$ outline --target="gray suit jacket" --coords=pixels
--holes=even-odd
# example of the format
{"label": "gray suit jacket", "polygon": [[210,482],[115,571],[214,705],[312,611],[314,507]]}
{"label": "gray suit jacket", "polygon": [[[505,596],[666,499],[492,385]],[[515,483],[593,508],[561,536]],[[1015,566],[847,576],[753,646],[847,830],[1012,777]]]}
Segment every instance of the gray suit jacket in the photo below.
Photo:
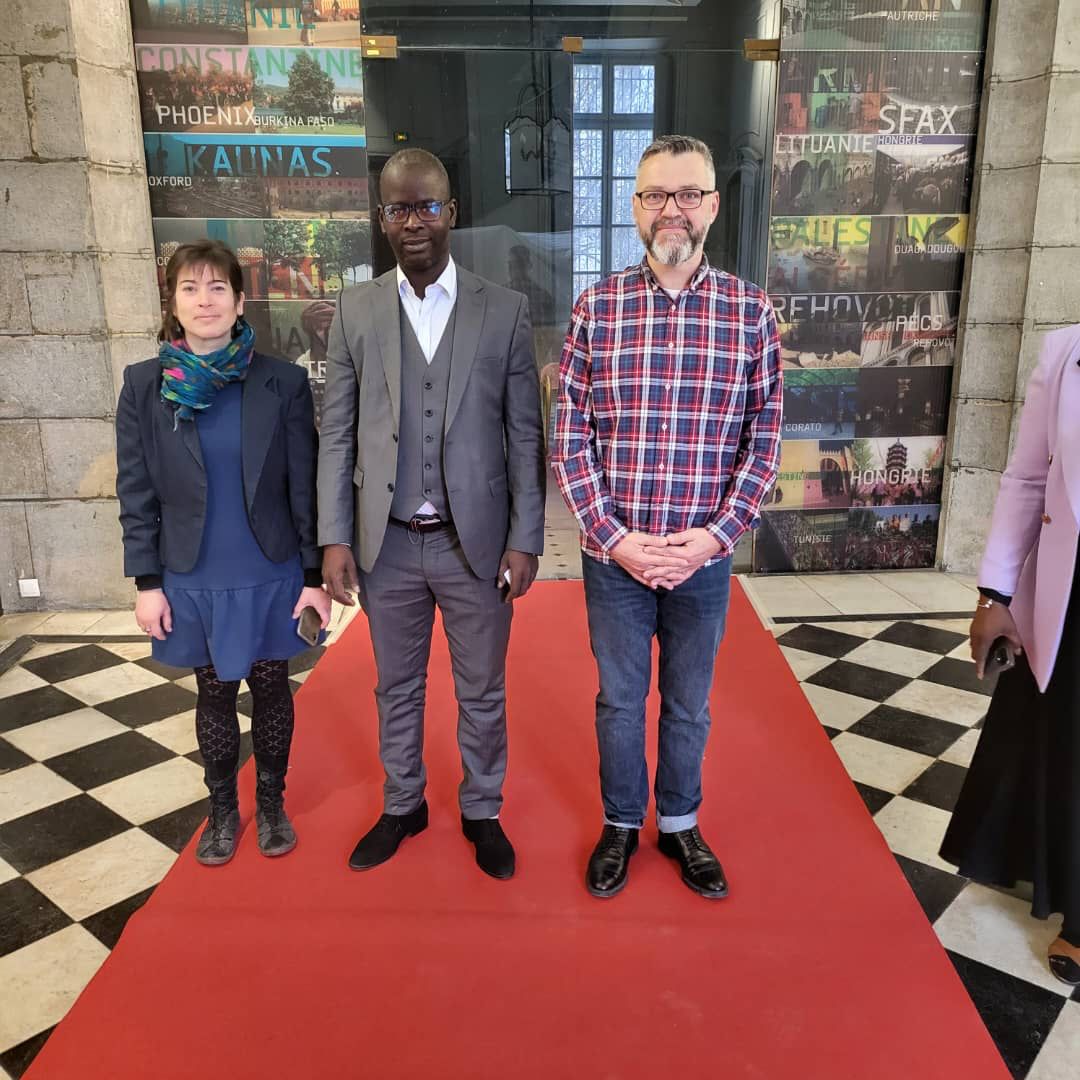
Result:
{"label": "gray suit jacket", "polygon": [[[507,548],[540,555],[543,549],[546,475],[539,389],[527,303],[522,295],[482,279],[459,266],[456,317],[444,435],[444,469],[451,514],[469,565],[477,576],[495,578],[502,555]],[[318,466],[319,544],[350,543],[357,552],[360,569],[370,572],[378,556],[387,526],[397,468],[401,380],[400,302],[395,271],[342,291],[329,335]]]}

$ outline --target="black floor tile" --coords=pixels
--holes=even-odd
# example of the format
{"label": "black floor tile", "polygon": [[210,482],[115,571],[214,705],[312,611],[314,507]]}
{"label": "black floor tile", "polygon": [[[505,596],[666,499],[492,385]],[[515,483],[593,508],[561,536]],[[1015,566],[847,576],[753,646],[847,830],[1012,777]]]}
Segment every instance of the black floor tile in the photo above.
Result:
{"label": "black floor tile", "polygon": [[175,757],[173,752],[135,731],[109,738],[49,760],[48,767],[85,791]]}
{"label": "black floor tile", "polygon": [[195,708],[198,695],[171,682],[162,684],[96,705],[99,711],[133,728],[145,725]]}
{"label": "black floor tile", "polygon": [[23,661],[22,666],[36,675],[51,683],[55,683],[81,676],[122,664],[126,662],[123,658],[96,644],[90,644],[35,659]]}
{"label": "black floor tile", "polygon": [[130,828],[130,823],[88,795],[82,794],[0,825],[0,856],[21,873],[25,874],[108,839]]}
{"label": "black floor tile", "polygon": [[869,811],[872,816],[885,806],[894,796],[890,793],[859,782],[853,782]]}
{"label": "black floor tile", "polygon": [[178,680],[190,676],[194,670],[190,668],[182,668],[168,665],[148,656],[135,661],[137,665],[171,681]]}
{"label": "black floor tile", "polygon": [[313,668],[326,650],[326,646],[315,646],[289,659],[288,664],[288,671],[291,676]]}
{"label": "black floor tile", "polygon": [[1014,1077],[1021,1078],[1026,1076],[1043,1045],[1066,1000],[1062,996],[951,951],[946,950],[1006,1065]]}
{"label": "black floor tile", "polygon": [[0,733],[8,731],[85,707],[84,703],[52,686],[44,686],[2,699],[2,708],[0,708]]}
{"label": "black floor tile", "polygon": [[151,887],[83,920],[81,924],[110,950],[114,948],[128,920],[152,895],[155,887]]}
{"label": "black floor tile", "polygon": [[967,639],[966,635],[931,627],[926,627],[910,621],[897,621],[876,636],[877,640],[939,654],[944,655],[950,652]]}
{"label": "black floor tile", "polygon": [[5,773],[32,763],[34,759],[19,750],[4,739],[0,737],[0,774]]}
{"label": "black floor tile", "polygon": [[971,661],[948,657],[944,657],[919,677],[927,681],[989,696],[993,693],[995,681],[990,679],[978,680],[975,671],[975,664]]}
{"label": "black floor tile", "polygon": [[954,808],[967,773],[966,768],[947,762],[937,761],[927,769],[910,785],[901,793],[905,797],[951,812]]}
{"label": "black floor tile", "polygon": [[143,830],[178,853],[182,851],[194,833],[208,815],[208,800],[204,799],[140,826]]}
{"label": "black floor tile", "polygon": [[71,918],[21,876],[0,886],[0,956],[4,956],[63,928],[72,922]]}
{"label": "black floor tile", "polygon": [[840,658],[866,642],[865,638],[807,624],[799,624],[776,639],[780,645],[835,658]]}
{"label": "black floor tile", "polygon": [[831,740],[841,733],[840,729],[833,728],[823,724],[822,726],[828,737]]}
{"label": "black floor tile", "polygon": [[967,884],[966,879],[901,855],[893,853],[895,858],[931,924],[940,917]]}
{"label": "black floor tile", "polygon": [[956,742],[968,729],[961,725],[882,704],[852,725],[849,730],[856,734],[937,758]]}
{"label": "black floor tile", "polygon": [[251,717],[253,708],[252,696],[250,692],[246,691],[238,695],[237,702],[237,711],[244,716]]}
{"label": "black floor tile", "polygon": [[883,701],[912,681],[909,677],[879,670],[842,660],[837,660],[808,678],[804,682],[876,701]]}
{"label": "black floor tile", "polygon": [[0,1065],[9,1073],[13,1080],[20,1080],[44,1045],[54,1029],[53,1027],[38,1034],[18,1045],[0,1054]]}

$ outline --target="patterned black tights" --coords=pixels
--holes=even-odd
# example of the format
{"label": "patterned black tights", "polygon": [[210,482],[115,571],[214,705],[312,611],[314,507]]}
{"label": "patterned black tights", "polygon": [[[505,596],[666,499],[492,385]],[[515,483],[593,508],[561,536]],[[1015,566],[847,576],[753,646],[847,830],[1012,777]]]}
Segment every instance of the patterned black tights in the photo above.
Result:
{"label": "patterned black tights", "polygon": [[[256,760],[263,767],[283,772],[287,766],[294,725],[294,708],[288,680],[288,663],[283,660],[261,660],[253,663],[247,681],[253,700],[252,737]],[[207,779],[211,781],[231,776],[238,766],[240,733],[236,705],[240,681],[221,681],[212,665],[195,669],[198,692],[196,711],[196,733],[199,747],[206,766]]]}

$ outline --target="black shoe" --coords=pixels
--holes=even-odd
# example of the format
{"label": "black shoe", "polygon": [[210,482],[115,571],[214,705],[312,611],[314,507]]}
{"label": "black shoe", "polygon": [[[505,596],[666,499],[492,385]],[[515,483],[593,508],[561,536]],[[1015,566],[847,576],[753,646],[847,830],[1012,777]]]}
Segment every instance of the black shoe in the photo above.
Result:
{"label": "black shoe", "polygon": [[257,767],[256,804],[256,819],[258,847],[261,853],[269,857],[281,856],[293,850],[297,844],[296,834],[284,808],[285,772]]}
{"label": "black shoe", "polygon": [[591,895],[603,898],[613,896],[623,889],[628,879],[629,860],[638,847],[638,830],[605,825],[600,838],[589,860],[586,878],[586,888]]}
{"label": "black shoe", "polygon": [[705,897],[718,899],[728,896],[728,887],[721,864],[703,839],[697,826],[673,833],[659,833],[659,848],[662,853],[678,861],[682,869],[682,880],[689,888]]}
{"label": "black shoe", "polygon": [[462,825],[464,836],[476,846],[476,862],[484,872],[497,879],[504,880],[511,878],[515,870],[515,854],[512,846],[505,834],[498,819],[468,819],[462,816]]}
{"label": "black shoe", "polygon": [[215,781],[206,781],[210,796],[208,821],[196,845],[195,857],[202,865],[213,866],[225,864],[232,859],[237,849],[240,833],[240,819],[238,811],[237,782],[235,773],[229,777]]}
{"label": "black shoe", "polygon": [[394,855],[404,838],[421,832],[428,826],[428,807],[425,800],[414,811],[404,815],[383,814],[369,832],[359,841],[349,859],[348,864],[351,869],[360,871],[370,869],[383,863]]}

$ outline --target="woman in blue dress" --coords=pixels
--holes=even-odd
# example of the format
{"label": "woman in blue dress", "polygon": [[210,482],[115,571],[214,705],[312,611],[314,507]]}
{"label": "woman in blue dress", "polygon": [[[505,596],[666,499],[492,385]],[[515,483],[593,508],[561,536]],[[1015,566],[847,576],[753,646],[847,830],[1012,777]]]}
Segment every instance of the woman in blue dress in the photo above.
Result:
{"label": "woman in blue dress", "polygon": [[255,352],[253,329],[243,320],[243,278],[234,252],[210,240],[179,246],[166,267],[166,300],[159,356],[127,367],[116,412],[118,480],[126,575],[136,578],[136,621],[152,639],[153,658],[167,664],[194,669],[197,682],[196,731],[210,797],[209,820],[195,848],[198,861],[217,866],[233,858],[240,831],[236,778],[241,740],[236,705],[240,679],[246,679],[253,701],[252,732],[257,775],[256,818],[259,850],[267,856],[285,855],[297,842],[283,799],[293,727],[293,706],[286,663],[308,645],[296,633],[302,610],[313,607],[325,629],[332,603],[321,582],[321,555],[315,541],[316,436],[311,392],[305,370]]}

